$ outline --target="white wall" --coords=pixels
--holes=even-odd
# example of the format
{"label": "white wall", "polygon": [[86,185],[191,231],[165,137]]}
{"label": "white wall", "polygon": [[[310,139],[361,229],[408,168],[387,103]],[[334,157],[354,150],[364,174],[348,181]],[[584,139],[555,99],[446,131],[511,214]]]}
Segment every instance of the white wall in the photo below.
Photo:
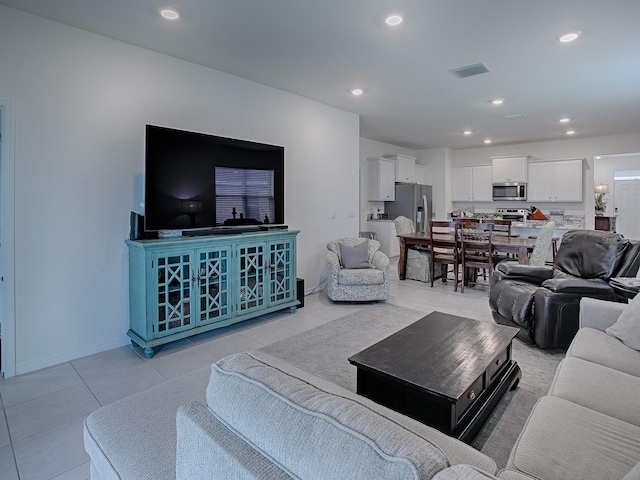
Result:
{"label": "white wall", "polygon": [[129,212],[143,200],[144,128],[146,123],[285,146],[286,192],[285,218],[291,229],[298,229],[298,276],[305,278],[306,286],[313,287],[324,275],[325,244],[332,239],[358,232],[359,125],[356,115],[239,78],[0,6],[0,96],[15,100],[15,218],[16,372],[21,373],[127,343],[128,315],[127,254],[124,241],[127,236]]}
{"label": "white wall", "polygon": [[[546,160],[569,158],[582,158],[586,159],[583,170],[583,203],[539,203],[534,205],[545,213],[551,208],[564,208],[566,213],[586,214],[585,228],[593,228],[594,200],[593,190],[594,182],[594,156],[600,155],[636,152],[640,151],[640,135],[636,134],[573,139],[505,146],[485,147],[454,151],[454,165],[462,165],[485,164],[490,163],[493,156],[522,155],[531,155],[533,160],[539,159]],[[514,202],[488,202],[483,204],[478,204],[476,208],[491,210],[500,207],[513,207]],[[451,191],[451,184],[449,180],[447,189]],[[524,207],[528,207],[530,203],[522,202]],[[453,208],[449,203],[448,208]]]}
{"label": "white wall", "polygon": [[385,155],[391,155],[400,154],[415,157],[417,156],[415,151],[402,147],[365,138],[360,138],[360,231],[367,231],[366,224],[367,215],[378,209],[384,213],[384,202],[370,202],[368,199],[368,186],[369,172],[367,158],[379,158]]}

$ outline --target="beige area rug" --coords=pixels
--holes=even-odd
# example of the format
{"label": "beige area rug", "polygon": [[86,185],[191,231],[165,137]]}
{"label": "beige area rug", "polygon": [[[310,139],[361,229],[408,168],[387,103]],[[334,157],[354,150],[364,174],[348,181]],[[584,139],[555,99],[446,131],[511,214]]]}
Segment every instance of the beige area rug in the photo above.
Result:
{"label": "beige area rug", "polygon": [[[265,347],[260,350],[291,363],[307,371],[355,392],[356,388],[356,368],[349,364],[348,357],[379,341],[423,317],[425,313],[389,304],[376,304],[366,309],[352,313],[328,323]],[[472,445],[495,460],[500,469],[505,466],[511,450],[529,414],[537,400],[547,393],[558,364],[564,356],[563,350],[548,351],[514,340],[513,356],[522,370],[522,377],[517,390],[508,392],[504,396]]]}

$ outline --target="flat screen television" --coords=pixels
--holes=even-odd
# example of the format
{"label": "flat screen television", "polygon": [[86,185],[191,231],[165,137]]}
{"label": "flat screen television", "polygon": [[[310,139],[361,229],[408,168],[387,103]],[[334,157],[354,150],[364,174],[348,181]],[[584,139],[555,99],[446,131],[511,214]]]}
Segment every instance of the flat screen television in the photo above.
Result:
{"label": "flat screen television", "polygon": [[179,130],[147,124],[145,142],[145,231],[150,232],[165,230],[181,230],[185,231],[244,225],[284,224],[284,147]]}

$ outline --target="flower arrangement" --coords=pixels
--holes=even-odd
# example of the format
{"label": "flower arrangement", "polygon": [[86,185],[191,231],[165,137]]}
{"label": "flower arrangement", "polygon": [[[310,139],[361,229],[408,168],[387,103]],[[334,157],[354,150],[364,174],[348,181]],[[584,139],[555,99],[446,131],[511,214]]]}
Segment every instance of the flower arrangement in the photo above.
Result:
{"label": "flower arrangement", "polygon": [[595,203],[595,211],[596,215],[600,216],[604,215],[604,214],[606,210],[607,200],[605,197],[606,193],[597,193],[596,192],[594,201]]}

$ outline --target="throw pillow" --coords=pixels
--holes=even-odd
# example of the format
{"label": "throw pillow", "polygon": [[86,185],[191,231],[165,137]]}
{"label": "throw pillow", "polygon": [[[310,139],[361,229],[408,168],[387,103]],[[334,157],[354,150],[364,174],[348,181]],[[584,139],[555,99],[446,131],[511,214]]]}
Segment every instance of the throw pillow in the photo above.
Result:
{"label": "throw pillow", "polygon": [[353,269],[371,268],[371,264],[369,263],[368,248],[368,241],[366,240],[359,244],[352,246],[346,245],[342,243],[339,243],[341,262],[342,268]]}
{"label": "throw pillow", "polygon": [[617,338],[630,348],[640,351],[640,293],[632,299],[614,324],[605,330],[606,333]]}

